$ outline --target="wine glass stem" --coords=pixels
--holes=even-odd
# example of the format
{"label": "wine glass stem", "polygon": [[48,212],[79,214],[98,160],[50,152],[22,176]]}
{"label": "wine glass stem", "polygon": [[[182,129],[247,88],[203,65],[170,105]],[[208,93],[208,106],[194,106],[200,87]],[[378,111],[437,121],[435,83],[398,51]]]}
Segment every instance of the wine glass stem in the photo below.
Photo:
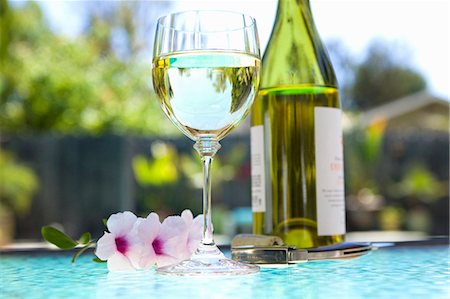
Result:
{"label": "wine glass stem", "polygon": [[198,139],[194,146],[194,147],[201,156],[203,171],[203,213],[204,221],[202,239],[201,244],[204,247],[216,247],[213,239],[213,231],[211,213],[211,169],[213,157],[220,148],[221,147],[219,143],[216,138],[208,136]]}
{"label": "wine glass stem", "polygon": [[212,224],[211,217],[211,169],[213,158],[212,156],[202,156],[203,176],[203,212],[204,218],[202,240],[202,245],[210,245],[210,246],[214,245]]}

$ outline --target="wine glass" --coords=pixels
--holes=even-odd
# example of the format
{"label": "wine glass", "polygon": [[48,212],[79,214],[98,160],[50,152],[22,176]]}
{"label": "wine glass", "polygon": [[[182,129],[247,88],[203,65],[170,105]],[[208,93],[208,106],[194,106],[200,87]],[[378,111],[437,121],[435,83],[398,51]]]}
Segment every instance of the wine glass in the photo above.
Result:
{"label": "wine glass", "polygon": [[259,266],[243,264],[226,258],[214,243],[211,216],[211,164],[214,156],[220,147],[219,141],[237,126],[248,113],[259,87],[260,73],[260,53],[258,35],[255,21],[252,17],[235,12],[215,11],[186,11],[172,14],[162,17],[158,20],[154,45],[154,55],[152,69],[153,85],[163,111],[168,117],[184,134],[195,142],[194,148],[200,155],[203,168],[203,213],[204,221],[201,243],[190,259],[177,264],[158,268],[158,273],[182,275],[224,275],[247,274],[259,271]]}

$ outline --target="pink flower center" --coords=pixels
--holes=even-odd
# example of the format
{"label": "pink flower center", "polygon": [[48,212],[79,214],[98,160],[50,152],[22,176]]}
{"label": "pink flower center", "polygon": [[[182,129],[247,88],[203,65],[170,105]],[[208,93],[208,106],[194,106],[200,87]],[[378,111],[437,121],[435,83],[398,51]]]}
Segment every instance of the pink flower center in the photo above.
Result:
{"label": "pink flower center", "polygon": [[159,255],[163,254],[163,242],[159,239],[157,238],[152,242],[152,246],[154,250],[155,254]]}
{"label": "pink flower center", "polygon": [[117,250],[118,251],[122,254],[124,254],[126,253],[128,249],[128,245],[129,245],[127,240],[123,237],[116,237],[115,240],[115,242]]}

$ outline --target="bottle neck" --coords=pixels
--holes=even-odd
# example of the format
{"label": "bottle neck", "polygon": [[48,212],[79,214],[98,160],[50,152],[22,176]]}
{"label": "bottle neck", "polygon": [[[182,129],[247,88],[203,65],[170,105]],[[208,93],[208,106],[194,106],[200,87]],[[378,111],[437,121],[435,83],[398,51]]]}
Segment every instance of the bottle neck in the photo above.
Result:
{"label": "bottle neck", "polygon": [[273,30],[263,58],[263,68],[261,84],[261,89],[283,86],[308,84],[332,87],[337,85],[333,70],[324,46],[323,45],[314,23],[309,0],[278,0],[278,6]]}
{"label": "bottle neck", "polygon": [[288,18],[293,16],[300,12],[303,16],[309,18],[307,19],[312,19],[312,17],[309,0],[279,0],[278,2],[277,17],[280,16],[278,17]]}
{"label": "bottle neck", "polygon": [[275,26],[294,26],[295,31],[297,34],[303,31],[309,35],[313,39],[318,37],[315,26],[310,6],[309,0],[278,0],[277,14],[276,15]]}

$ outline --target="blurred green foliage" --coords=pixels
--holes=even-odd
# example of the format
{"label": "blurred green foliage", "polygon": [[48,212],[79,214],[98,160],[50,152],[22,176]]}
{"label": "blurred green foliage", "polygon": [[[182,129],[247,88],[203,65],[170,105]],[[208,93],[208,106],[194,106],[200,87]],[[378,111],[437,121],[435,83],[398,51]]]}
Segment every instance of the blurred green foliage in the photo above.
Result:
{"label": "blurred green foliage", "polygon": [[405,221],[406,214],[404,209],[400,207],[393,205],[388,205],[390,206],[383,207],[380,213],[378,219],[379,217],[380,226],[381,230],[401,230],[403,226],[403,222]]}
{"label": "blurred green foliage", "polygon": [[[162,113],[151,87],[150,61],[144,63],[132,54],[125,59],[119,58],[111,45],[113,33],[108,19],[92,14],[85,33],[74,38],[59,36],[52,32],[46,22],[39,5],[34,2],[27,2],[22,5],[10,6],[6,0],[0,0],[0,34],[1,38],[0,51],[0,128],[3,132],[14,133],[37,133],[46,132],[76,134],[153,134],[164,135],[179,134]],[[115,21],[131,35],[133,31],[132,14],[121,13]],[[123,12],[127,10],[124,2],[124,9],[117,9]]]}
{"label": "blurred green foliage", "polygon": [[[134,176],[140,188],[137,193],[138,212],[147,213],[150,211],[157,211],[162,216],[179,213],[186,208],[192,209],[198,213],[201,206],[200,194],[193,194],[194,187],[190,184],[189,174],[197,173],[190,167],[185,167],[186,163],[195,168],[196,164],[191,160],[196,157],[185,155],[178,153],[174,145],[169,143],[161,142],[152,142],[150,149],[151,155],[137,155],[133,157],[132,163]],[[196,205],[198,209],[193,209]]]}
{"label": "blurred green foliage", "polygon": [[423,202],[429,202],[448,196],[448,183],[443,182],[438,180],[436,177],[425,165],[416,163],[411,165],[400,182],[396,184],[391,188],[391,192],[401,197],[416,198]]}
{"label": "blurred green foliage", "polygon": [[151,145],[153,160],[150,162],[144,155],[138,155],[133,158],[133,169],[136,180],[140,185],[161,186],[168,184],[173,184],[178,181],[179,173],[175,163],[178,160],[176,151],[172,147],[160,142],[156,142]]}
{"label": "blurred green foliage", "polygon": [[32,169],[17,162],[12,153],[1,150],[0,153],[0,209],[12,211],[20,216],[24,216],[30,209],[33,195],[38,190],[38,180],[36,175]]}
{"label": "blurred green foliage", "polygon": [[[202,196],[203,178],[201,162],[197,152],[193,149],[187,152],[178,150],[175,143],[158,141],[151,144],[151,156],[137,155],[133,157],[132,165],[135,178],[140,187],[137,194],[138,212],[143,214],[157,210],[161,217],[174,214],[178,214],[184,209],[189,208],[196,214],[201,213],[202,205]],[[215,232],[223,232],[229,207],[220,196],[227,183],[237,179],[241,166],[247,158],[243,143],[237,143],[234,147],[225,150],[214,158],[212,177],[212,187],[215,206],[213,212],[218,218],[214,218]]]}
{"label": "blurred green foliage", "polygon": [[[432,159],[442,160],[445,150],[435,151],[436,157],[424,157],[420,149],[414,150],[414,144],[418,149],[420,138],[396,140],[396,144],[388,144],[393,138],[388,139],[389,134],[394,134],[386,121],[381,120],[367,127],[355,126],[345,134],[346,191],[347,197],[348,219],[353,229],[366,230],[376,229],[387,230],[414,230],[429,233],[445,233],[445,226],[441,225],[449,222],[444,211],[441,219],[436,216],[440,214],[439,210],[448,208],[448,196],[449,184],[447,179],[437,169],[433,169]],[[393,152],[388,149],[412,146],[408,152]],[[427,133],[439,136],[439,132],[431,132]]]}
{"label": "blurred green foliage", "polygon": [[358,126],[354,126],[351,131],[345,133],[345,150],[346,172],[347,192],[351,194],[358,194],[361,189],[369,188],[374,192],[379,192],[379,188],[376,179],[376,167],[379,162],[382,151],[382,145],[386,123],[382,121],[380,121],[366,128],[362,128]]}

